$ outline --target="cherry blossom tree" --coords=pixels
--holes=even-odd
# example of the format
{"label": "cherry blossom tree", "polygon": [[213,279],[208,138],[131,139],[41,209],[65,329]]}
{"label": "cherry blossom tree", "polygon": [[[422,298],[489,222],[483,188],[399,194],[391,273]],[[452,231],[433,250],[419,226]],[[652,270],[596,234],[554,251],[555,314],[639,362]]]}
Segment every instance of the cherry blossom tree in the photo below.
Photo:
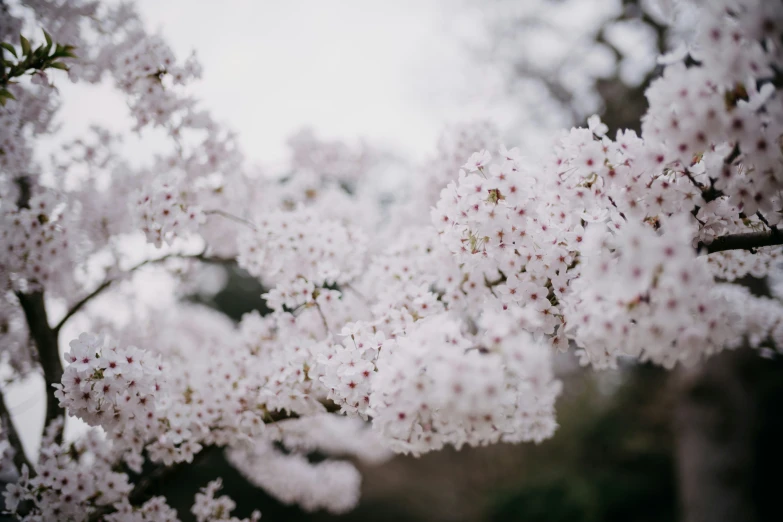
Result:
{"label": "cherry blossom tree", "polygon": [[[650,83],[640,132],[610,129],[594,116],[585,128],[567,129],[543,151],[504,147],[490,125],[460,127],[445,134],[431,160],[421,166],[412,192],[389,203],[375,190],[371,177],[376,150],[320,141],[306,132],[292,140],[293,174],[281,181],[259,176],[245,162],[232,132],[216,122],[186,88],[203,73],[196,57],[178,58],[161,36],[147,33],[132,5],[28,0],[11,8],[2,3],[0,91],[1,349],[6,384],[40,371],[47,385],[43,441],[30,458],[1,396],[3,468],[19,477],[4,493],[7,510],[23,520],[175,521],[178,515],[162,497],[148,498],[151,481],[198,459],[209,447],[221,448],[245,477],[283,502],[340,513],[358,503],[360,476],[351,459],[378,462],[395,452],[416,455],[450,446],[540,442],[557,431],[555,408],[562,386],[552,365],[555,351],[573,351],[586,368],[613,370],[623,358],[670,367],[694,364],[716,352],[746,346],[774,349],[783,346],[783,306],[778,299],[756,297],[733,280],[776,273],[780,259],[783,174],[783,11],[779,2],[727,0],[678,4],[675,19],[699,20],[682,48],[661,58],[664,72]],[[169,147],[148,162],[132,163],[120,153],[121,137],[96,126],[90,135],[65,143],[45,162],[34,155],[38,141],[55,132],[60,82],[110,82],[125,98],[137,132],[157,132]],[[183,299],[206,266],[236,264],[261,282],[269,314],[249,313],[237,325],[218,312]],[[195,497],[192,512],[198,521],[232,520],[233,501],[220,493],[218,476]],[[152,300],[143,296],[144,278],[155,277],[160,289]],[[65,436],[65,426],[76,419],[91,427],[74,437]],[[314,449],[330,457],[315,464],[305,457]]]}

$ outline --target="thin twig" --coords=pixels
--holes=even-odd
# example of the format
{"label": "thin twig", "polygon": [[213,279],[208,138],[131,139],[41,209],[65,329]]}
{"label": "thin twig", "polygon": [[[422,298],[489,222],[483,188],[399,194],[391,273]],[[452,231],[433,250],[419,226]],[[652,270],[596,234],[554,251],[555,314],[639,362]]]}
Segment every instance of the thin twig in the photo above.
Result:
{"label": "thin twig", "polygon": [[[209,455],[222,448],[215,445],[205,447],[193,457],[192,462],[182,462],[169,466],[160,466],[139,477],[128,497],[131,504],[137,506],[147,499],[151,492],[152,488],[162,480],[201,462]],[[278,410],[268,413],[266,424],[273,424],[284,420],[300,418],[297,414]],[[114,511],[113,506],[102,506],[89,515],[89,522],[99,522],[104,515]],[[331,401],[324,403],[327,412],[332,413],[340,411],[340,407]]]}
{"label": "thin twig", "polygon": [[728,155],[724,159],[724,165],[729,165],[733,164],[736,159],[740,156],[741,152],[739,145],[740,144],[736,142],[734,146]]}
{"label": "thin twig", "polygon": [[245,225],[255,231],[257,230],[256,226],[250,221],[227,212],[219,209],[205,210],[204,213],[206,215],[218,215],[234,221]]}
{"label": "thin twig", "polygon": [[488,280],[486,276],[484,276],[484,280],[485,286],[489,287],[487,288],[492,288],[501,284],[507,281],[507,277],[501,272],[500,271],[501,274],[498,279],[497,279],[493,281]]}
{"label": "thin twig", "polygon": [[710,178],[710,186],[706,186],[696,181],[691,173],[687,168],[683,171],[686,176],[697,189],[699,189],[705,202],[709,203],[720,197],[724,196],[724,193],[714,187],[714,181]]}
{"label": "thin twig", "polygon": [[327,335],[331,330],[327,322],[326,318],[321,309],[320,305],[319,305],[316,301],[315,306],[320,317],[326,330]]}
{"label": "thin twig", "polygon": [[370,302],[365,296],[349,283],[345,283],[347,284],[340,285],[341,287],[351,291],[353,293],[362,301],[366,304],[370,304]]}
{"label": "thin twig", "polygon": [[158,258],[146,260],[138,264],[123,272],[121,276],[109,279],[100,284],[97,288],[73,305],[53,329],[56,334],[69,319],[90,301],[99,295],[114,283],[124,279],[125,276],[145,266],[161,263],[171,259],[182,259],[197,260],[205,263],[220,264],[229,264],[235,261],[233,258],[209,257],[202,253],[192,255],[182,254],[168,254]]}
{"label": "thin twig", "polygon": [[53,329],[57,333],[68,320],[91,300],[101,293],[113,283],[116,279],[111,279],[105,281],[94,290],[94,291],[87,295],[70,308],[66,314]]}
{"label": "thin twig", "polygon": [[770,229],[772,230],[776,230],[776,227],[771,226],[770,224],[764,215],[759,211],[756,214],[759,219]]}
{"label": "thin twig", "polygon": [[697,182],[689,170],[686,168],[683,172],[690,181],[691,181],[693,185],[701,191],[703,192],[707,189],[701,183]]}
{"label": "thin twig", "polygon": [[619,208],[614,201],[611,196],[608,196],[608,199],[614,208],[618,210],[619,212],[619,215],[626,221],[627,221],[627,219],[625,215],[622,211],[619,211],[619,209]]}

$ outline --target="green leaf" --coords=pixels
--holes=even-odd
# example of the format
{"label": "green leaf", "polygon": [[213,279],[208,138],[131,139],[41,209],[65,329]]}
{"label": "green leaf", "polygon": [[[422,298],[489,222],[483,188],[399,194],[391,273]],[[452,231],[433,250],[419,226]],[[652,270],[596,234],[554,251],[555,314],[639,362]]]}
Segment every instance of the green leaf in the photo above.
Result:
{"label": "green leaf", "polygon": [[44,30],[43,33],[45,37],[46,43],[49,49],[53,45],[53,41],[51,35]]}
{"label": "green leaf", "polygon": [[55,58],[64,57],[73,57],[73,55],[70,51],[75,47],[68,45],[64,45],[56,44],[55,50],[51,57]]}
{"label": "green leaf", "polygon": [[30,53],[31,47],[30,42],[22,35],[20,35],[20,43],[22,48],[23,54],[23,55],[27,55]]}
{"label": "green leaf", "polygon": [[15,58],[19,58],[15,49],[11,44],[3,42],[4,43],[0,43],[0,48],[2,48],[6,50],[12,54]]}
{"label": "green leaf", "polygon": [[64,63],[60,62],[55,62],[50,65],[51,68],[53,68],[67,71],[69,70],[67,66]]}
{"label": "green leaf", "polygon": [[16,100],[16,99],[10,91],[4,89],[0,91],[0,99],[4,100],[3,101],[3,105],[6,99]]}

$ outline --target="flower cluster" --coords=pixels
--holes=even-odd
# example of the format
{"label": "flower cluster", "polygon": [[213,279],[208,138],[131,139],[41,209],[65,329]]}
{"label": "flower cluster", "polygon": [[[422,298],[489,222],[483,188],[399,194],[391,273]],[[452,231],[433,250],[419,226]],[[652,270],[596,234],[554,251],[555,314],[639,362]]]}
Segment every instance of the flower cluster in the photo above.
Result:
{"label": "flower cluster", "polygon": [[578,275],[577,258],[585,230],[583,224],[591,217],[587,210],[564,208],[564,199],[545,190],[547,180],[530,171],[523,171],[518,151],[503,148],[500,163],[491,163],[491,156],[486,150],[474,154],[465,166],[472,173],[461,172],[459,180],[450,184],[443,190],[441,199],[432,212],[432,218],[443,243],[454,255],[468,273],[467,280],[462,286],[483,297],[498,299],[505,308],[521,307],[533,309],[538,317],[535,333],[553,334],[562,321],[559,301],[572,279]]}
{"label": "flower cluster", "polygon": [[[230,320],[218,313],[199,307],[192,307],[146,317],[136,317],[131,325],[119,330],[121,337],[145,347],[148,352],[166,362],[166,379],[158,396],[165,394],[165,403],[158,412],[157,429],[140,438],[141,445],[133,446],[134,451],[141,451],[145,444],[153,459],[166,463],[188,461],[206,445],[226,445],[262,433],[267,412],[259,391],[265,375],[271,371],[262,359],[254,358],[252,352],[247,350]],[[138,439],[133,423],[126,423],[123,445]],[[184,338],[181,332],[189,332]]]}
{"label": "flower cluster", "polygon": [[566,328],[577,343],[585,360],[597,368],[615,367],[617,355],[627,355],[654,362],[670,369],[679,362],[691,363],[703,355],[738,345],[736,318],[731,306],[715,292],[713,279],[691,246],[692,228],[680,215],[662,222],[662,236],[643,223],[629,222],[616,234],[589,238],[581,256],[584,262],[581,278],[573,283],[573,294],[568,296],[565,308],[567,317],[571,318]]}
{"label": "flower cluster", "polygon": [[272,308],[279,309],[285,306],[291,310],[308,303],[313,303],[318,296],[317,290],[329,285],[348,283],[359,275],[364,263],[365,239],[361,232],[334,221],[322,220],[314,213],[306,209],[299,209],[291,212],[281,212],[261,216],[252,230],[245,231],[240,239],[238,261],[239,265],[250,273],[275,286],[265,298]]}
{"label": "flower cluster", "polygon": [[264,404],[264,411],[288,411],[303,415],[321,412],[324,408],[320,401],[324,394],[311,374],[316,354],[322,349],[322,343],[315,342],[308,336],[291,335],[295,320],[290,314],[275,316],[260,317],[256,312],[244,316],[240,324],[242,342],[247,351],[253,358],[252,362],[258,369],[253,377],[257,379],[259,394],[257,400]]}
{"label": "flower cluster", "polygon": [[168,80],[174,85],[182,85],[189,81],[201,77],[201,67],[195,59],[190,59],[183,65],[177,65],[175,56],[162,37],[152,36],[138,40],[130,49],[117,57],[118,63],[114,74],[120,87],[131,95],[131,111],[137,122],[138,129],[151,123],[158,126],[168,125],[175,114],[192,106],[193,102],[166,88],[163,80]]}
{"label": "flower cluster", "polygon": [[[502,149],[497,164],[486,150],[472,155],[459,178],[445,189],[431,216],[445,246],[506,306],[520,306],[540,311],[536,333],[555,334],[553,345],[566,346],[566,338],[575,341],[587,361],[598,367],[612,366],[619,353],[643,358],[669,367],[740,343],[742,332],[724,300],[711,297],[714,276],[732,279],[748,274],[764,277],[780,256],[780,248],[769,248],[751,253],[719,252],[697,260],[696,249],[710,250],[716,238],[743,233],[778,233],[781,150],[779,146],[781,103],[770,83],[762,83],[781,60],[763,41],[754,1],[732,10],[722,3],[703,12],[706,29],[693,44],[694,67],[675,61],[647,91],[650,106],[639,135],[631,131],[619,131],[614,141],[606,136],[606,126],[592,118],[587,129],[573,129],[559,138],[551,154],[523,164],[516,152]],[[775,18],[765,11],[769,24],[775,26]]]}
{"label": "flower cluster", "polygon": [[30,475],[32,470],[24,469],[19,482],[10,485],[4,493],[6,509],[15,514],[22,503],[30,503],[32,507],[26,518],[30,520],[85,520],[93,509],[108,506],[125,501],[132,488],[127,474],[115,471],[110,445],[97,430],[92,430],[70,446],[43,443],[34,477]]}
{"label": "flower cluster", "polygon": [[348,412],[372,417],[373,427],[395,451],[418,454],[451,445],[481,445],[499,441],[542,440],[552,434],[556,424],[554,420],[554,401],[561,387],[553,376],[548,345],[533,339],[520,325],[530,327],[537,318],[521,316],[522,310],[515,313],[509,311],[487,312],[482,321],[487,329],[482,338],[474,338],[462,332],[458,322],[438,316],[417,321],[405,334],[384,341],[382,336],[370,337],[359,328],[346,327],[345,335],[351,338],[321,361],[325,367],[323,381],[330,390],[330,397]]}
{"label": "flower cluster", "polygon": [[359,500],[361,477],[353,462],[331,458],[315,463],[308,462],[307,454],[314,452],[334,456],[348,456],[368,464],[375,464],[386,460],[390,455],[382,438],[358,419],[322,413],[299,418],[280,421],[266,431],[264,439],[234,446],[227,454],[229,461],[252,483],[262,488],[285,504],[297,504],[307,511],[324,510],[333,513],[343,513],[353,508]]}
{"label": "flower cluster", "polygon": [[264,489],[285,504],[296,504],[306,511],[314,511],[320,509],[337,514],[347,512],[358,504],[361,476],[354,466],[348,462],[336,460],[328,460],[313,464],[309,463],[306,457],[300,454],[286,454],[276,450],[271,444],[264,442],[257,442],[248,448],[238,447],[228,453],[228,459],[250,482]]}
{"label": "flower cluster", "polygon": [[157,496],[151,498],[138,507],[134,507],[126,500],[114,506],[116,511],[105,516],[106,522],[180,522],[176,510],[168,506],[164,497]]}
{"label": "flower cluster", "polygon": [[11,206],[0,207],[0,237],[3,243],[0,265],[7,276],[13,275],[14,279],[13,283],[17,288],[24,287],[31,290],[47,284],[51,284],[60,270],[67,270],[70,262],[69,239],[70,234],[64,210],[53,193],[45,192],[30,198],[27,205],[21,207]]}
{"label": "flower cluster", "polygon": [[62,384],[55,385],[61,406],[90,425],[103,427],[109,433],[122,429],[129,423],[144,425],[147,432],[153,431],[157,422],[157,404],[161,399],[160,395],[163,366],[147,353],[132,346],[123,349],[113,346],[106,346],[104,339],[93,334],[84,333],[70,343],[70,351],[65,354],[66,366]]}
{"label": "flower cluster", "polygon": [[745,342],[752,348],[765,348],[769,350],[779,349],[783,342],[783,307],[779,298],[759,297],[753,296],[747,288],[738,285],[718,284],[714,290],[715,294],[728,302],[732,310],[742,312],[737,319],[740,323],[736,325],[735,334],[743,337]]}
{"label": "flower cluster", "polygon": [[147,240],[159,247],[164,243],[171,244],[175,238],[184,236],[188,232],[194,232],[198,226],[206,221],[206,217],[198,206],[186,204],[186,195],[176,191],[175,187],[168,184],[158,182],[139,191],[135,209],[135,213],[139,223],[138,227],[145,233]]}
{"label": "flower cluster", "polygon": [[350,415],[358,414],[365,418],[369,415],[370,398],[372,394],[372,384],[376,376],[376,360],[385,341],[383,333],[374,333],[366,324],[348,324],[342,331],[346,338],[343,344],[334,344],[319,354],[320,379],[328,391],[328,398],[341,407],[342,411]]}
{"label": "flower cluster", "polygon": [[[77,442],[66,447],[50,443],[43,446],[35,476],[30,476],[30,470],[25,467],[18,482],[10,484],[3,494],[7,511],[22,516],[24,520],[38,521],[49,520],[83,521],[97,519],[113,522],[180,522],[176,510],[168,506],[164,497],[152,497],[139,506],[132,506],[127,499],[134,487],[127,474],[116,471],[111,444],[102,437],[97,430],[91,430]],[[227,522],[255,522],[261,515],[257,513],[250,518],[241,520],[229,516],[234,504],[228,497],[215,498],[214,494],[220,488],[220,482],[212,482],[196,496],[192,510],[198,521],[205,520]]]}
{"label": "flower cluster", "polygon": [[341,141],[332,141],[319,139],[311,129],[303,129],[289,138],[287,142],[289,146],[291,155],[291,167],[297,172],[306,172],[317,173],[316,178],[323,181],[340,183],[353,187],[370,171],[378,159],[372,148],[365,143],[352,147]]}
{"label": "flower cluster", "polygon": [[416,201],[417,205],[425,210],[438,201],[441,190],[454,179],[464,163],[475,151],[486,150],[496,150],[500,143],[499,131],[491,121],[477,121],[449,126],[439,138],[435,155],[427,160],[421,167],[421,176],[416,178],[419,186],[415,187],[414,198],[420,198],[424,201]]}
{"label": "flower cluster", "polygon": [[236,505],[234,501],[225,495],[217,497],[214,496],[223,486],[219,479],[211,482],[196,495],[194,504],[191,511],[196,517],[197,522],[257,522],[261,516],[260,512],[255,511],[249,519],[240,519],[230,516]]}

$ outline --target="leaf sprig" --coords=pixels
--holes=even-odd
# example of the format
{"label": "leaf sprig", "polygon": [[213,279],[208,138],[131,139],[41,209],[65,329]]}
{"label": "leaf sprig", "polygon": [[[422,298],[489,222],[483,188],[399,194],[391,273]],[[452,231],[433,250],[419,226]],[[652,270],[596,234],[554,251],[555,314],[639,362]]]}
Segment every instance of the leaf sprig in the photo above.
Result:
{"label": "leaf sprig", "polygon": [[[76,57],[73,52],[76,47],[69,45],[63,45],[54,42],[51,36],[47,32],[43,31],[45,42],[34,49],[28,39],[20,34],[19,41],[20,52],[12,43],[0,42],[0,106],[4,106],[9,99],[14,100],[13,94],[8,90],[8,86],[17,83],[13,80],[22,76],[28,72],[32,74],[50,69],[68,70],[67,65],[61,60]],[[6,52],[11,55],[14,59],[7,59]]]}

